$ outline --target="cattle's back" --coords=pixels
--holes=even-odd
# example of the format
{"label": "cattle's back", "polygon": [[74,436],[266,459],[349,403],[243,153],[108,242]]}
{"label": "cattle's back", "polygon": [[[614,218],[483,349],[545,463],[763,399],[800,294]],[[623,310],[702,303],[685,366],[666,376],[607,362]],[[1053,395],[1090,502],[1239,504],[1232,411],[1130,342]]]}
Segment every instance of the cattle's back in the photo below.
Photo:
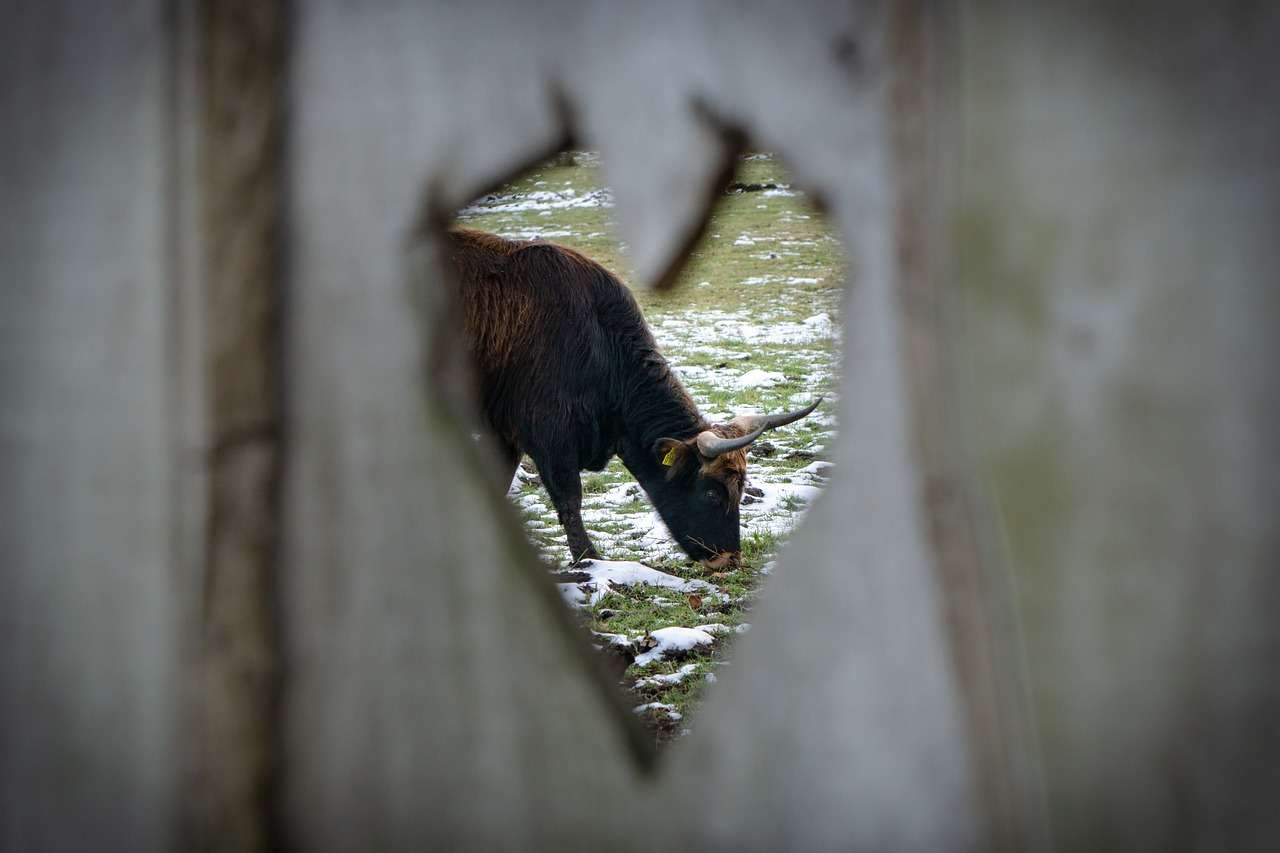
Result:
{"label": "cattle's back", "polygon": [[565,248],[547,243],[508,240],[481,232],[464,230],[451,232],[453,262],[458,273],[465,337],[481,371],[550,370],[572,353],[579,369],[585,368],[583,347],[598,327],[592,294],[594,277],[606,272],[592,261]]}
{"label": "cattle's back", "polygon": [[569,248],[537,241],[513,241],[476,231],[451,231],[452,260],[458,275],[465,337],[478,372],[482,405],[493,429],[521,444],[549,431],[578,446],[585,466],[607,447],[626,383],[623,377],[639,345],[643,361],[656,355],[656,346],[627,287],[600,265]]}

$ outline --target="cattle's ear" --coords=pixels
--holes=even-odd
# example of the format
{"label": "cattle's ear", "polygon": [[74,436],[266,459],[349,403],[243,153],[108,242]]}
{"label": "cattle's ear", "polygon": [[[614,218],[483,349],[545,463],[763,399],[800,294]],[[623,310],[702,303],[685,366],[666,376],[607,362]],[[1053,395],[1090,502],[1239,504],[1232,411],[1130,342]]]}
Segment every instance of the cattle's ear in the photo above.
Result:
{"label": "cattle's ear", "polygon": [[667,468],[674,468],[682,457],[682,455],[690,452],[689,443],[671,438],[661,438],[653,444],[653,453],[660,464]]}

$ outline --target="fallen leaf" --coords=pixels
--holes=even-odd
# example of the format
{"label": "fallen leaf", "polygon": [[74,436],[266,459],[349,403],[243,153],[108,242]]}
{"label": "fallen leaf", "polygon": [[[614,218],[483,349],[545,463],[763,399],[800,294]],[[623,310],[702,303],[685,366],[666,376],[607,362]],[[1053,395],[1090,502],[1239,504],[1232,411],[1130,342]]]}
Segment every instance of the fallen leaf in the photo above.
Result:
{"label": "fallen leaf", "polygon": [[702,604],[702,599],[700,595],[696,594],[688,594],[687,599],[690,607],[695,610],[701,609]]}

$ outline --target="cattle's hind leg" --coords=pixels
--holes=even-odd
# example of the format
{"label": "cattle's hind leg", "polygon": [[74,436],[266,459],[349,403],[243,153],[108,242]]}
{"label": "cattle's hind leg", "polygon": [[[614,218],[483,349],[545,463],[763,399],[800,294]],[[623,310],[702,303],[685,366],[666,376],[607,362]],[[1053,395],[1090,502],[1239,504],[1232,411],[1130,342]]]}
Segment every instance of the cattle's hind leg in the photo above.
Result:
{"label": "cattle's hind leg", "polygon": [[546,490],[557,510],[558,518],[566,534],[573,563],[588,559],[599,559],[599,555],[586,531],[581,518],[581,479],[578,471],[535,456],[534,461],[537,466]]}

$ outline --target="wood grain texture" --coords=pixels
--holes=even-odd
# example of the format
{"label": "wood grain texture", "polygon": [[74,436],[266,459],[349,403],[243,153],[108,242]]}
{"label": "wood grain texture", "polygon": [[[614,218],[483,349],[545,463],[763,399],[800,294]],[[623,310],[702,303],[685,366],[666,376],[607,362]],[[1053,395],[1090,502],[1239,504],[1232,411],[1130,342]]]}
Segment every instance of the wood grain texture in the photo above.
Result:
{"label": "wood grain texture", "polygon": [[197,27],[201,114],[200,149],[204,372],[207,442],[207,516],[201,585],[199,669],[193,711],[197,757],[195,777],[184,803],[189,811],[186,842],[210,849],[248,851],[278,848],[275,807],[279,744],[278,699],[281,667],[277,567],[280,520],[280,475],[283,443],[280,320],[284,300],[281,251],[284,181],[282,165],[285,118],[285,19],[283,3],[254,1],[199,3]]}
{"label": "wood grain texture", "polygon": [[6,4],[0,36],[0,193],[5,225],[0,231],[0,578],[0,847],[7,850],[98,849],[161,850],[172,844],[177,773],[180,609],[171,510],[176,445],[170,391],[169,137],[172,95],[164,4],[142,0],[101,6],[48,2]]}
{"label": "wood grain texture", "polygon": [[959,166],[966,184],[954,216],[961,333],[957,361],[967,366],[965,428],[998,507],[1015,576],[1054,837],[1061,850],[1273,849],[1280,830],[1268,801],[1280,787],[1276,720],[1280,690],[1273,663],[1280,645],[1279,599],[1280,404],[1276,225],[1280,220],[1280,116],[1270,107],[1280,70],[1275,49],[1280,17],[1269,7],[1147,4],[1030,7],[976,3],[963,17],[964,73],[956,93],[964,117]]}
{"label": "wood grain texture", "polygon": [[[761,6],[751,8],[564,4],[442,11],[413,4],[385,4],[374,14],[320,2],[299,11],[294,87],[291,274],[296,301],[289,319],[291,398],[286,574],[291,673],[286,695],[288,823],[306,845],[336,850],[371,837],[382,848],[437,843],[463,847],[710,845],[773,850],[786,842],[965,849],[981,832],[970,790],[969,744],[934,569],[923,540],[898,342],[879,19],[863,7],[830,4],[815,19]],[[476,449],[440,394],[453,336],[435,243],[404,248],[415,223],[441,224],[445,213],[571,138],[601,152],[623,232],[642,271],[656,280],[677,260],[723,171],[726,139],[743,135],[782,154],[801,183],[828,204],[858,262],[858,286],[851,289],[841,444],[834,450],[843,470],[787,556],[807,582],[768,593],[728,675],[711,695],[702,726],[659,772],[660,786],[645,785],[602,687],[571,650],[573,637],[508,508],[478,487]],[[678,816],[651,827],[642,815]]]}
{"label": "wood grain texture", "polygon": [[962,117],[953,91],[962,73],[962,47],[953,35],[961,14],[958,4],[902,2],[893,6],[889,36],[892,76],[889,111],[893,154],[895,282],[901,313],[905,381],[910,402],[913,449],[920,468],[919,497],[927,525],[927,543],[940,579],[948,629],[974,750],[974,791],[986,820],[983,848],[1017,850],[1048,849],[1049,833],[1033,715],[1027,697],[1026,674],[1017,637],[1017,613],[1008,568],[990,531],[997,528],[968,451],[969,440],[959,425],[967,405],[955,356],[958,348],[957,295],[950,274],[959,246],[948,222],[958,205],[962,179],[955,168],[955,142]]}

